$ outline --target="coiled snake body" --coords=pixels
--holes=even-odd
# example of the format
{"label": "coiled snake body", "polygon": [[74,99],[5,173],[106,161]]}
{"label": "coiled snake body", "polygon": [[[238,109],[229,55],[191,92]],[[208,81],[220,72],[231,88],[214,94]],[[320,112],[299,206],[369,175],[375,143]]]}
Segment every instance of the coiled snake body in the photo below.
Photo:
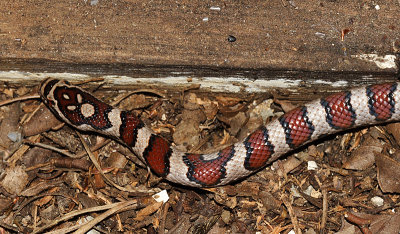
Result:
{"label": "coiled snake body", "polygon": [[316,139],[322,135],[326,135],[350,128],[382,122],[400,120],[400,96],[399,83],[387,83],[358,88],[345,92],[337,93],[296,108],[250,134],[242,141],[211,154],[194,154],[179,151],[166,140],[152,131],[134,114],[111,106],[99,100],[89,93],[78,87],[71,85],[64,81],[55,79],[47,79],[41,83],[40,94],[42,99],[52,112],[65,122],[82,131],[94,131],[117,139],[130,147],[137,156],[142,158],[156,175],[161,176],[172,182],[195,187],[209,187],[223,185],[244,177],[263,168],[270,163],[289,151]]}

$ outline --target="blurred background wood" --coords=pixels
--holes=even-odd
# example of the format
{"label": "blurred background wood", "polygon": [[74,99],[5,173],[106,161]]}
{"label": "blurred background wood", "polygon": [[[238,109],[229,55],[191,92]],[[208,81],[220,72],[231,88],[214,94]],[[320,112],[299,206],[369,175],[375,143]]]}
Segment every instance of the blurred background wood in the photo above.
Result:
{"label": "blurred background wood", "polygon": [[[267,1],[148,1],[106,1],[92,0],[68,1],[17,1],[0,1],[0,59],[1,81],[8,85],[13,84],[37,85],[38,81],[47,75],[68,73],[71,80],[88,77],[105,77],[106,87],[131,88],[146,85],[168,89],[200,83],[203,91],[243,93],[277,91],[284,97],[289,91],[288,99],[309,99],[322,93],[344,89],[350,86],[396,80],[398,69],[395,58],[400,44],[399,30],[400,6],[398,1],[389,1],[378,4],[373,1],[287,1],[283,0]],[[219,88],[221,83],[218,78],[230,84]],[[214,77],[218,82],[211,82]],[[136,78],[141,78],[139,84]],[[154,83],[158,79],[162,82]]]}

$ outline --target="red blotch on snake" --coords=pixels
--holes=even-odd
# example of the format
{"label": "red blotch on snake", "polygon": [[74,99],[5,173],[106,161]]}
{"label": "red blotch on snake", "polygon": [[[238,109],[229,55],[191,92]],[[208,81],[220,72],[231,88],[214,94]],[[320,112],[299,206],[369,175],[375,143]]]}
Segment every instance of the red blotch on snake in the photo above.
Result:
{"label": "red blotch on snake", "polygon": [[397,88],[397,84],[392,84],[388,83],[384,84],[368,86],[366,90],[367,96],[369,97],[368,101],[368,105],[370,110],[370,114],[375,116],[377,121],[382,121],[390,119],[392,115],[395,111],[395,102],[400,100],[394,100],[393,93]]}
{"label": "red blotch on snake", "polygon": [[301,145],[307,141],[311,139],[312,134],[314,131],[314,127],[308,118],[307,113],[307,108],[303,106],[304,107],[299,107],[292,110],[281,116],[279,120],[281,124],[284,129],[286,139],[286,143],[288,144],[290,148],[295,148]]}
{"label": "red blotch on snake", "polygon": [[246,156],[244,166],[247,170],[256,170],[261,168],[265,166],[268,160],[274,151],[274,146],[268,141],[268,137],[269,139],[267,128],[263,127],[250,134],[244,141],[244,145],[246,149]]}
{"label": "red blotch on snake", "polygon": [[341,93],[337,93],[321,99],[321,105],[325,108],[326,116],[326,121],[332,128],[337,129],[343,129],[351,127],[354,125],[356,118],[356,114],[352,107],[350,102],[351,98],[351,92],[343,92]]}
{"label": "red blotch on snake", "polygon": [[228,161],[233,157],[235,153],[234,146],[230,146],[218,152],[218,156],[214,159],[205,160],[202,154],[184,154],[183,160],[189,168],[187,175],[188,179],[197,183],[203,186],[213,186],[221,182],[221,181],[226,175],[226,169],[225,167]]}
{"label": "red blotch on snake", "polygon": [[159,176],[165,177],[169,172],[169,158],[171,155],[172,151],[170,147],[170,143],[163,138],[154,134],[150,136],[148,144],[146,148],[143,153],[143,157],[144,157],[148,165],[153,171],[153,172]]}

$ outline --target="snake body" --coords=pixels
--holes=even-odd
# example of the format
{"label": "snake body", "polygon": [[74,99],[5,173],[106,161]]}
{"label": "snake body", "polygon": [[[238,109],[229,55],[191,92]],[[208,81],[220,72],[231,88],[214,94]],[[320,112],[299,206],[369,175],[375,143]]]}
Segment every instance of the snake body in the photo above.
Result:
{"label": "snake body", "polygon": [[169,142],[149,129],[135,114],[111,106],[101,101],[88,92],[65,81],[50,78],[42,82],[40,89],[40,94],[43,101],[51,111],[63,121],[76,128],[83,131],[93,131],[114,138],[129,146],[136,155],[144,160],[148,166],[155,174],[175,183],[195,187],[213,187],[227,184],[260,170],[284,154],[319,137],[359,126],[400,120],[400,96],[399,83],[387,83],[358,88],[325,97],[296,108],[250,134],[242,141],[211,154],[195,154],[180,151]]}

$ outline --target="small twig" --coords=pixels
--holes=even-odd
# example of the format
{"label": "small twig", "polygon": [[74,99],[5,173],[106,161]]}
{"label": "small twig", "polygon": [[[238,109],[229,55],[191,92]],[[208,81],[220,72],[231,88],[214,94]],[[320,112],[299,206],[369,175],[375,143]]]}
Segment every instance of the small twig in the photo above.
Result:
{"label": "small twig", "polygon": [[207,135],[205,138],[201,139],[201,141],[189,151],[189,153],[193,153],[197,151],[204,145],[208,142],[211,137],[211,135]]}
{"label": "small twig", "polygon": [[123,209],[127,206],[130,206],[136,204],[137,202],[136,200],[132,200],[130,201],[124,202],[112,208],[100,215],[95,218],[87,223],[82,227],[78,230],[73,234],[83,234],[90,230],[92,228],[97,224],[102,221],[106,218],[113,214],[118,212]]}
{"label": "small twig", "polygon": [[188,222],[189,218],[190,217],[185,216],[183,217],[176,223],[174,227],[173,227],[167,232],[170,233],[177,233],[177,231],[184,223]]}
{"label": "small twig", "polygon": [[82,81],[74,82],[74,85],[80,85],[93,82],[100,82],[105,80],[104,78],[98,77],[97,78],[95,77],[96,78],[86,79]]}
{"label": "small twig", "polygon": [[26,140],[22,140],[24,141],[22,142],[28,145],[35,146],[42,148],[48,149],[59,153],[72,158],[79,158],[75,155],[71,154],[68,152],[64,150],[62,150],[56,147],[41,143],[37,143]]}
{"label": "small twig", "polygon": [[359,172],[356,172],[341,168],[329,167],[331,166],[325,165],[324,164],[320,167],[327,169],[328,169],[343,176],[353,175],[356,176],[361,176],[363,175]]}
{"label": "small twig", "polygon": [[[91,152],[97,151],[98,150],[108,144],[112,141],[111,139],[107,139],[99,143],[95,143],[97,144],[91,147],[90,148]],[[83,156],[87,155],[87,151],[82,151],[78,153],[77,153],[76,157],[79,158],[83,157]]]}
{"label": "small twig", "polygon": [[14,214],[14,216],[20,214],[20,211],[26,206],[32,202],[42,197],[49,196],[60,196],[65,197],[72,200],[73,201],[77,204],[79,204],[79,201],[72,197],[68,196],[64,194],[56,193],[44,193],[31,198],[27,200],[26,200],[18,206],[18,208]]}
{"label": "small twig", "polygon": [[355,215],[355,214],[348,212],[346,212],[345,215],[345,219],[349,222],[358,226],[363,234],[372,234],[372,233],[369,229],[369,225],[371,224],[371,220],[362,218]]}
{"label": "small twig", "polygon": [[[274,234],[289,233],[289,232],[292,228],[293,230],[294,225],[292,224],[287,225],[282,227],[279,225],[272,228],[270,229],[272,229],[270,233],[270,234]],[[289,231],[287,231],[285,230],[289,230]],[[284,232],[285,231],[287,232]]]}
{"label": "small twig", "polygon": [[38,212],[38,205],[34,205],[34,208],[32,212],[33,212],[33,229],[36,229],[37,227],[37,222],[38,218],[37,220],[38,216],[37,218]]}
{"label": "small twig", "polygon": [[23,125],[31,119],[35,114],[35,113],[39,111],[44,104],[43,103],[39,103],[41,104],[37,106],[33,112],[29,113],[30,114],[25,116],[27,117],[24,117],[24,118],[20,120],[20,124]]}
{"label": "small twig", "polygon": [[116,106],[117,105],[122,101],[130,96],[134,94],[141,93],[149,93],[154,94],[160,97],[165,98],[165,95],[161,93],[156,90],[152,89],[141,89],[133,91],[132,91],[124,95],[113,102],[111,104],[112,106]]}
{"label": "small twig", "polygon": [[4,228],[6,230],[10,230],[16,233],[18,233],[22,232],[22,231],[15,227],[1,221],[0,222],[0,227]]}
{"label": "small twig", "polygon": [[322,211],[323,212],[322,215],[320,230],[320,233],[322,233],[326,226],[328,213],[328,194],[327,189],[322,189],[323,202]]}
{"label": "small twig", "polygon": [[76,132],[80,139],[84,147],[88,154],[88,155],[92,162],[95,166],[98,171],[108,183],[122,191],[126,191],[126,189],[116,184],[104,174],[103,170],[100,165],[94,154],[91,151],[89,147],[82,136],[79,132]]}
{"label": "small twig", "polygon": [[75,230],[80,228],[85,225],[87,224],[85,223],[80,223],[82,224],[78,224],[73,226],[68,226],[65,228],[58,229],[53,231],[46,232],[46,234],[60,234],[69,233]]}
{"label": "small twig", "polygon": [[301,231],[297,217],[289,200],[289,199],[286,194],[282,194],[281,199],[286,207],[289,213],[294,229],[294,230],[296,234],[300,234],[302,233]]}
{"label": "small twig", "polygon": [[323,233],[324,228],[325,229],[327,221],[328,209],[328,195],[327,191],[329,191],[325,188],[321,188],[323,187],[323,183],[322,183],[317,175],[314,175],[315,180],[318,184],[322,191],[323,200],[322,205],[322,209],[323,213],[322,216],[320,229],[320,233]]}
{"label": "small twig", "polygon": [[164,204],[163,209],[162,219],[160,224],[158,234],[164,234],[165,232],[165,225],[167,217],[168,210],[170,205],[168,201],[167,203]]}
{"label": "small twig", "polygon": [[[81,210],[79,210],[73,211],[69,213],[58,219],[54,220],[50,223],[38,229],[33,231],[33,234],[43,232],[43,231],[56,225],[61,222],[71,219],[82,214],[94,212],[103,210],[112,209],[116,207],[117,206],[121,206],[125,208],[135,209],[137,200],[132,200],[128,202],[120,202],[106,205],[93,207]],[[78,228],[73,229],[74,230]]]}
{"label": "small twig", "polygon": [[[131,192],[138,192],[138,190],[129,189],[118,185],[115,183],[105,175],[98,161],[94,155],[91,151],[89,147],[80,133],[76,131],[76,132],[80,139],[84,147],[87,152],[89,157],[96,168],[106,181],[113,186],[122,191]],[[140,190],[140,191],[149,193],[153,193],[156,192],[151,189],[150,189],[147,191]]]}
{"label": "small twig", "polygon": [[29,100],[32,99],[38,99],[41,97],[38,95],[30,95],[28,96],[24,96],[15,98],[8,100],[7,100],[0,102],[0,106],[2,106],[6,105],[19,101]]}

